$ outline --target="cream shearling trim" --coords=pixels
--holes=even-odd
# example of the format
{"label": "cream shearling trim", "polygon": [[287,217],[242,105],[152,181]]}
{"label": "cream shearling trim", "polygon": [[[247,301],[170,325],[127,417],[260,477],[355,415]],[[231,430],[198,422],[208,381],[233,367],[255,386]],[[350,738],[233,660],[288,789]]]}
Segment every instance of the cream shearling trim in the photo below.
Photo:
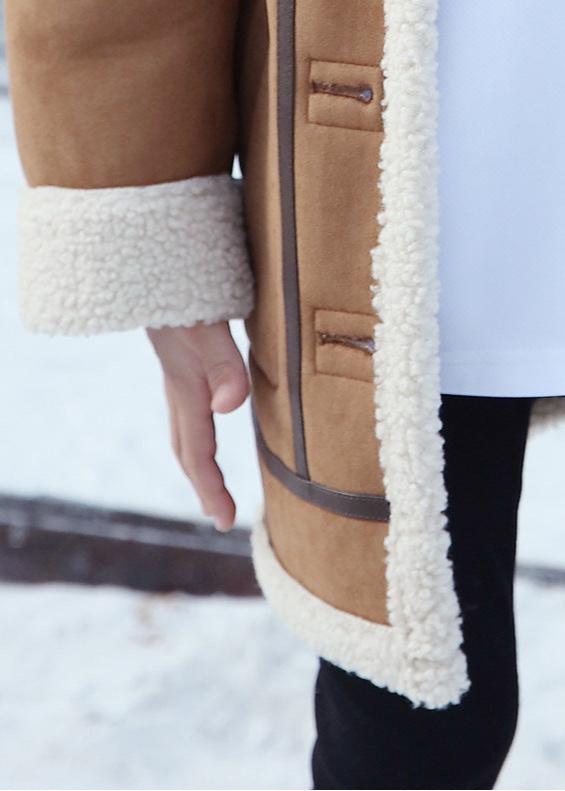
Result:
{"label": "cream shearling trim", "polygon": [[379,188],[383,207],[378,219],[380,230],[378,245],[372,250],[373,306],[382,320],[376,323],[374,364],[376,429],[386,492],[392,507],[387,542],[388,619],[398,639],[403,685],[412,701],[436,708],[439,687],[442,704],[457,703],[469,686],[466,663],[462,648],[461,617],[448,553],[450,538],[446,528],[447,495],[443,477],[444,461],[440,419],[439,330],[437,315],[439,304],[437,158],[437,0],[384,0],[386,35],[382,67],[384,78],[384,138],[381,151]]}
{"label": "cream shearling trim", "polygon": [[391,506],[389,533],[386,541],[389,626],[376,624],[334,608],[307,591],[286,572],[274,554],[262,516],[257,519],[252,532],[253,558],[258,580],[266,596],[289,627],[322,657],[383,687],[406,696],[416,706],[438,709],[458,702],[469,686],[466,661],[462,648],[461,617],[448,554],[450,538],[446,528],[443,443],[439,413],[440,404],[437,245],[438,220],[436,126],[437,102],[436,88],[437,0],[385,0],[385,50],[381,65],[384,76],[384,141],[381,149],[379,186],[384,208],[377,219],[381,228],[377,247],[372,250],[373,306],[382,321],[376,324],[374,364],[376,426],[386,494]]}
{"label": "cream shearling trim", "polygon": [[[331,606],[311,593],[288,574],[278,560],[271,546],[262,513],[253,524],[251,536],[253,559],[257,580],[269,603],[289,629],[317,654],[344,669],[369,680],[376,685],[405,696],[414,704],[436,709],[443,708],[453,701],[452,678],[434,674],[435,668],[430,671],[429,656],[413,660],[419,673],[416,687],[414,683],[414,667],[407,668],[405,636],[400,629],[374,623]],[[434,656],[437,661],[441,654],[450,655],[449,648],[438,644],[434,646]]]}
{"label": "cream shearling trim", "polygon": [[22,317],[30,329],[50,334],[83,335],[140,327],[185,326],[247,316],[253,307],[253,281],[248,261],[239,185],[227,173],[145,186],[85,189],[48,186],[24,187],[20,208],[20,296]]}

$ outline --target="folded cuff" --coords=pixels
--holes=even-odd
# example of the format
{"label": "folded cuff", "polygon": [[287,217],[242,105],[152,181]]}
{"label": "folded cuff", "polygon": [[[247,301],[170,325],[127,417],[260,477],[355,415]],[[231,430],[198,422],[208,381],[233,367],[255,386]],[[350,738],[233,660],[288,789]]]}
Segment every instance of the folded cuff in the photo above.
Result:
{"label": "folded cuff", "polygon": [[82,189],[51,186],[24,187],[20,208],[20,298],[22,317],[31,330],[51,334],[86,335],[138,327],[191,326],[200,321],[206,323],[248,316],[253,306],[253,279],[248,259],[239,184],[226,173],[146,186]]}

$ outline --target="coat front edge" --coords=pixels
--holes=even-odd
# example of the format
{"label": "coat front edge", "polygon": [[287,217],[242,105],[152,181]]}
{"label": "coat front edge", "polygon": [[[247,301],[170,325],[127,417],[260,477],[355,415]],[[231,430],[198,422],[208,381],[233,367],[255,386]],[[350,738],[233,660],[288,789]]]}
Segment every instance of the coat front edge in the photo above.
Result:
{"label": "coat front edge", "polygon": [[447,499],[443,478],[443,443],[440,432],[439,352],[437,248],[437,54],[437,0],[384,0],[385,44],[381,66],[384,79],[383,144],[375,156],[383,209],[376,219],[380,227],[378,244],[371,252],[374,308],[382,320],[375,325],[374,390],[377,435],[380,441],[380,459],[391,515],[386,547],[389,626],[374,623],[337,609],[310,593],[287,573],[272,551],[262,513],[252,529],[253,557],[257,578],[267,598],[288,626],[324,658],[381,686],[407,697],[415,705],[434,709],[457,703],[470,685],[462,646],[461,619],[448,553],[450,541],[444,511]]}

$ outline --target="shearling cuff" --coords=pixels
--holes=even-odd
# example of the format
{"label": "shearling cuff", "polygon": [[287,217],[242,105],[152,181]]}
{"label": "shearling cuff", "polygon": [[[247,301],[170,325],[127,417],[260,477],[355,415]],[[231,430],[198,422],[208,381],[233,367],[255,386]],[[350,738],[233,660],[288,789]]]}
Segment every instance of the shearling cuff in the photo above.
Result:
{"label": "shearling cuff", "polygon": [[207,323],[247,316],[253,307],[253,280],[248,260],[239,186],[228,174],[222,174],[144,186],[84,189],[50,186],[24,187],[20,208],[20,298],[23,320],[31,330],[51,334],[84,335],[138,327],[191,326],[200,321]]}

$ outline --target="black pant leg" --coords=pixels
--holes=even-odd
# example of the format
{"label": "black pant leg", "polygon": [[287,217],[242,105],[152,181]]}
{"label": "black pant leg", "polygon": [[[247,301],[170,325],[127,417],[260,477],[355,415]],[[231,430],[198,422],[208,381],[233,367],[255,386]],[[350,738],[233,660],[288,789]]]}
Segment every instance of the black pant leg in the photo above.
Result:
{"label": "black pant leg", "polygon": [[318,736],[311,756],[315,789],[492,789],[513,740],[517,718],[518,698],[513,602],[517,512],[521,493],[523,460],[533,399],[443,395],[441,405],[445,456],[445,479],[448,496],[448,528],[451,534],[455,582],[463,615],[464,645],[472,687],[459,704],[440,711],[413,707],[405,698],[380,688],[321,659],[314,698]]}

